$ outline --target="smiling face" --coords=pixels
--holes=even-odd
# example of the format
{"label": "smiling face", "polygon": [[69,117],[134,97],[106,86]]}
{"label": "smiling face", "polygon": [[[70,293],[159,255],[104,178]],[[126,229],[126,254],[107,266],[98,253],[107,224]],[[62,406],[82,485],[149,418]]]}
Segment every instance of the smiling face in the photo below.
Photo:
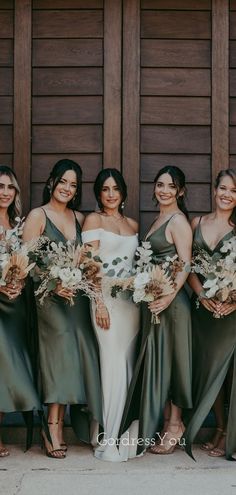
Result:
{"label": "smiling face", "polygon": [[177,194],[181,195],[181,191],[178,193],[176,185],[174,183],[172,178],[170,174],[166,173],[165,173],[161,175],[160,176],[157,180],[154,191],[155,196],[159,204],[163,206],[172,206],[176,205],[177,208]]}
{"label": "smiling face", "polygon": [[122,201],[122,196],[117,184],[116,183],[113,177],[109,177],[109,178],[105,180],[100,194],[100,201],[103,207],[104,211],[109,210],[117,210],[119,206]]}
{"label": "smiling face", "polygon": [[16,194],[16,190],[12,182],[11,178],[7,175],[0,175],[0,208],[3,208],[8,209],[8,208],[13,202],[15,198]]}
{"label": "smiling face", "polygon": [[61,203],[65,203],[66,204],[70,202],[74,197],[76,193],[77,189],[77,181],[76,174],[74,170],[67,170],[63,175],[59,181],[52,194],[53,198]]}
{"label": "smiling face", "polygon": [[236,187],[232,178],[231,177],[226,175],[222,177],[218,186],[215,190],[215,196],[216,206],[222,210],[231,212],[236,206]]}

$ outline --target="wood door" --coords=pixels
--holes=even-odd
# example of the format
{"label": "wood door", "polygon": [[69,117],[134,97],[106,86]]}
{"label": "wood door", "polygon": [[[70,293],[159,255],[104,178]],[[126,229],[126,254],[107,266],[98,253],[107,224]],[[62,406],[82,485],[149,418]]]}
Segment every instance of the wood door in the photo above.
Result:
{"label": "wood door", "polygon": [[[236,162],[235,133],[236,124],[235,115],[235,26],[236,2],[223,0],[91,0],[0,0],[0,160],[12,164],[19,178],[23,192],[25,211],[40,204],[43,185],[53,164],[62,157],[70,157],[81,164],[84,174],[82,209],[86,212],[92,210],[95,205],[92,189],[94,178],[101,167],[118,167],[124,174],[130,192],[125,212],[137,218],[140,209],[142,232],[156,214],[152,199],[153,180],[160,167],[167,164],[178,165],[185,171],[188,185],[188,204],[191,214],[205,213],[211,210],[212,181],[218,169],[228,167],[230,146],[230,162],[234,167]],[[228,22],[230,16],[230,72],[228,65],[229,43]],[[228,91],[230,73],[230,126],[229,121],[229,96]]]}

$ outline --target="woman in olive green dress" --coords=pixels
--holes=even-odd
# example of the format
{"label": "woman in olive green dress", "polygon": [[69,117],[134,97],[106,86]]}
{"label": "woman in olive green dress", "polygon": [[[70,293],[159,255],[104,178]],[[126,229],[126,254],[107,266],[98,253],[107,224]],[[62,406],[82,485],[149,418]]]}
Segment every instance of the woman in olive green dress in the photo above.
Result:
{"label": "woman in olive green dress", "polygon": [[[31,360],[30,361],[29,334],[27,313],[30,309],[27,305],[27,291],[23,288],[21,284],[15,285],[10,284],[0,287],[0,412],[0,421],[2,420],[5,413],[18,411],[23,412],[26,418],[26,412],[40,409],[40,403],[35,386]],[[14,227],[16,223],[15,219],[20,216],[21,212],[20,192],[16,177],[12,170],[8,166],[0,165],[0,227],[6,231],[8,236],[14,235]],[[0,457],[8,456],[9,452],[0,439]]]}
{"label": "woman in olive green dress", "polygon": [[[183,271],[177,274],[175,280],[176,286],[173,294],[160,297],[152,303],[142,303],[142,338],[141,349],[129,391],[120,431],[120,435],[127,430],[133,420],[139,419],[139,437],[137,453],[142,453],[146,447],[152,445],[151,452],[155,454],[168,454],[172,452],[182,436],[184,429],[182,418],[182,408],[192,408],[191,385],[191,320],[189,299],[183,287],[185,281],[187,277],[187,272]],[[184,204],[185,182],[184,174],[178,167],[168,166],[160,170],[155,179],[154,197],[160,206],[160,213],[151,226],[145,240],[150,242],[152,250],[160,262],[177,254],[179,258],[188,264],[191,258],[192,236],[191,229],[186,216],[186,209]],[[152,312],[160,315],[160,324],[152,323]],[[164,425],[160,433],[160,425],[164,415]],[[156,434],[159,439],[160,443],[155,443]]]}
{"label": "woman in olive green dress", "polygon": [[[193,393],[194,405],[193,414],[184,435],[187,452],[192,455],[191,445],[199,429],[213,406],[216,417],[216,429],[211,442],[202,445],[203,450],[207,451],[208,455],[215,457],[225,456],[230,460],[236,451],[236,366],[236,304],[220,303],[215,300],[204,297],[203,286],[204,278],[192,273],[189,278],[189,282],[194,292],[192,304],[193,339]],[[216,180],[215,189],[216,210],[211,213],[202,217],[193,218],[192,225],[194,232],[194,247],[203,249],[212,256],[217,254],[221,257],[225,255],[220,251],[224,242],[229,240],[236,235],[236,172],[230,168],[220,172]],[[229,372],[230,374],[233,366],[233,373],[229,396],[229,409],[228,418],[225,417],[224,404],[225,398],[225,381]],[[214,318],[212,313],[218,313],[224,318]],[[197,310],[196,303],[197,296],[200,301],[200,306]]]}
{"label": "woman in olive green dress", "polygon": [[[47,455],[54,458],[64,458],[67,447],[63,438],[63,421],[66,403],[76,407],[75,418],[76,430],[81,440],[89,442],[90,438],[89,426],[85,419],[85,410],[90,414],[90,418],[102,423],[100,376],[97,345],[90,318],[89,300],[80,292],[74,299],[74,305],[70,306],[68,300],[73,296],[73,292],[58,285],[54,293],[42,307],[37,301],[38,319],[40,374],[42,391],[42,402],[48,405],[48,422],[52,445],[45,439]],[[65,243],[69,240],[81,244],[81,227],[83,223],[83,215],[77,211],[81,194],[81,177],[82,173],[79,165],[71,160],[63,159],[56,163],[50,174],[45,186],[43,196],[43,207],[32,210],[26,221],[23,239],[28,240],[44,235],[52,241]]]}

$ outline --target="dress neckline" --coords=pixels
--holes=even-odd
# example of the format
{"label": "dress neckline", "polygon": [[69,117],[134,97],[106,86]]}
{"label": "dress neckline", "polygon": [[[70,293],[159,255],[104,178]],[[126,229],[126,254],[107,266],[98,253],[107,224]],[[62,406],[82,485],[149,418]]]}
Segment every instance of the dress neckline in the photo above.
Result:
{"label": "dress neckline", "polygon": [[204,238],[203,234],[202,233],[201,225],[199,222],[198,227],[199,231],[203,242],[209,251],[214,252],[227,236],[231,235],[233,233],[234,229],[233,229],[227,233],[217,242],[216,246],[212,249],[208,244]]}
{"label": "dress neckline", "polygon": [[60,234],[66,241],[67,242],[74,242],[76,241],[77,233],[77,224],[79,223],[75,214],[73,210],[72,210],[74,215],[75,221],[75,234],[73,238],[71,239],[66,238],[66,237],[62,232],[48,216],[44,208],[41,209],[45,212],[44,213],[46,218]]}
{"label": "dress neckline", "polygon": [[101,231],[111,234],[121,237],[131,237],[129,238],[137,237],[138,235],[138,233],[136,233],[131,235],[127,235],[115,233],[111,231],[109,231],[101,227],[100,228],[88,230],[83,232],[99,231],[97,230]]}
{"label": "dress neckline", "polygon": [[[144,239],[146,240],[144,241],[148,241],[148,239],[150,239],[153,235],[154,234],[158,231],[164,226],[175,216],[181,214],[179,215],[183,215],[183,214],[178,212],[176,213],[175,213],[160,226],[155,229],[150,235],[146,235]],[[168,244],[170,245],[174,245],[174,243],[170,243],[167,239],[165,234],[165,239]],[[151,225],[150,229],[151,228],[153,224]],[[154,221],[153,223],[155,222],[155,219]]]}

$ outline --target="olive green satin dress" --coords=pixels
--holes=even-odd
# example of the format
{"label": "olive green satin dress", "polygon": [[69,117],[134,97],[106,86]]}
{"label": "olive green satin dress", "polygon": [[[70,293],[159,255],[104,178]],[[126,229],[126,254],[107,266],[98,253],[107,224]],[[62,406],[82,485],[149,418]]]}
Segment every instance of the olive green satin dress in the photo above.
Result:
{"label": "olive green satin dress", "polygon": [[[226,444],[226,456],[229,460],[234,452],[236,452],[236,311],[223,318],[217,319],[213,317],[212,313],[207,310],[200,304],[199,310],[196,307],[196,297],[194,296],[192,300],[193,353],[193,397],[194,407],[192,416],[184,435],[186,446],[186,451],[192,456],[191,446],[198,431],[210,411],[223,383],[233,358],[233,380],[230,400]],[[219,252],[224,240],[228,240],[233,236],[233,232],[227,233],[212,251],[203,239],[200,223],[195,230],[194,239],[194,244],[205,250],[212,255]]]}
{"label": "olive green satin dress", "polygon": [[32,329],[29,319],[31,307],[30,306],[27,291],[31,289],[27,286],[15,300],[11,300],[1,292],[0,297],[0,412],[14,412],[18,411],[23,412],[42,409],[40,403],[36,390],[33,371],[32,362],[30,354],[31,350],[30,346],[32,337],[31,333]]}
{"label": "olive green satin dress", "polygon": [[[89,425],[91,419],[97,420],[98,424],[102,424],[102,407],[101,402],[102,398],[100,382],[100,373],[97,343],[91,322],[89,299],[81,292],[75,297],[73,307],[64,299],[56,294],[52,296],[41,306],[37,300],[39,344],[40,376],[43,403],[47,404],[54,403],[75,405],[72,414],[72,425],[81,440],[90,441]],[[46,215],[46,222],[43,234],[53,241],[58,242],[66,242],[64,235],[60,232],[50,219]],[[75,216],[76,228],[76,242],[81,243],[81,228]]]}
{"label": "olive green satin dress", "polygon": [[[141,348],[130,387],[121,425],[120,434],[127,430],[133,420],[139,419],[139,445],[137,449],[139,455],[148,445],[149,441],[154,439],[156,434],[160,429],[164,408],[167,400],[171,399],[175,405],[181,408],[192,408],[191,381],[191,325],[190,302],[186,290],[182,288],[167,309],[160,314],[160,324],[151,324],[151,313],[146,303],[142,303],[142,329],[142,339]],[[161,262],[168,256],[173,257],[176,253],[175,245],[168,242],[164,234],[169,220],[147,238],[154,253]]]}

